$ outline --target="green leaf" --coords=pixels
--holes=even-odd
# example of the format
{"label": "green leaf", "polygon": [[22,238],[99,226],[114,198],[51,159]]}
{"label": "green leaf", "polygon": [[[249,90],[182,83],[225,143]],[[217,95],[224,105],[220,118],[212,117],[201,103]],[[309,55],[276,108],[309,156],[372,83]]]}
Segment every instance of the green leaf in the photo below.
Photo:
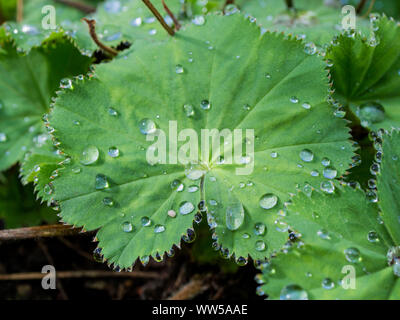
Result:
{"label": "green leaf", "polygon": [[33,188],[30,186],[22,186],[16,174],[7,173],[4,181],[0,179],[0,217],[4,222],[5,228],[13,228],[35,226],[43,222],[53,223],[57,221],[58,217],[52,209],[37,202],[33,194]]}
{"label": "green leaf", "polygon": [[40,146],[33,147],[26,155],[22,163],[20,170],[23,184],[31,183],[31,182],[35,184],[35,190],[40,198],[50,203],[52,192],[52,181],[58,174],[58,169],[61,167],[60,162],[65,159],[56,149],[49,138]]}
{"label": "green leaf", "polygon": [[[327,4],[322,0],[297,0],[293,2],[296,9],[291,11],[287,10],[285,1],[267,0],[259,0],[255,1],[239,0],[237,3],[242,11],[255,17],[262,27],[268,30],[273,31],[290,32],[304,39],[308,42],[312,42],[320,46],[327,44],[331,41],[334,36],[339,34],[342,30],[342,20],[344,16],[341,12],[342,6],[338,3]],[[358,17],[356,26],[357,30],[367,31],[369,26],[368,20]]]}
{"label": "green leaf", "polygon": [[[324,63],[318,56],[306,54],[300,41],[284,39],[283,35],[268,32],[260,37],[260,29],[238,13],[227,17],[209,16],[204,26],[191,25],[162,44],[144,47],[123,59],[97,66],[95,77],[74,83],[74,90],[62,90],[49,117],[54,136],[60,143],[59,148],[71,157],[71,164],[66,166],[54,182],[55,198],[60,205],[64,221],[92,230],[100,228],[98,235],[99,245],[108,261],[125,268],[130,267],[137,257],[162,255],[174,245],[179,245],[181,237],[192,226],[197,204],[204,199],[209,210],[209,222],[215,233],[214,237],[227,257],[233,255],[242,262],[249,254],[255,259],[263,259],[282,246],[287,238],[286,230],[280,230],[275,223],[290,191],[294,191],[296,183],[320,184],[323,179],[322,158],[327,157],[336,168],[338,177],[344,174],[353,153],[345,121],[333,115],[334,108],[326,102],[329,85]],[[244,169],[244,164],[221,164],[215,154],[209,158],[204,155],[195,159],[202,164],[192,168],[179,164],[150,165],[146,160],[146,149],[152,144],[139,129],[145,118],[169,136],[169,121],[177,121],[178,130],[193,128],[200,137],[200,129],[242,129],[243,137],[235,144],[243,145],[243,154],[248,148],[249,140],[245,140],[245,129],[254,129],[255,141],[254,171],[247,175],[237,175],[236,169]],[[234,232],[226,224],[227,209],[235,217],[244,213],[244,219]],[[303,149],[311,150],[313,159],[307,163],[299,157]],[[177,178],[185,187],[180,193],[170,187]],[[92,156],[92,165],[81,164],[85,150]],[[151,227],[142,227],[141,217],[150,217],[153,223]],[[107,154],[113,146],[119,149],[119,157],[113,158]],[[269,194],[274,195],[262,205],[272,209],[265,209],[260,206],[260,198]],[[132,223],[133,230],[127,233],[122,230],[125,222]],[[199,169],[206,172],[202,179],[192,180]],[[158,234],[154,232],[154,225],[164,225],[165,231]],[[114,206],[103,205],[103,198],[112,198]],[[266,229],[258,228],[259,235],[255,234],[256,223],[264,224]],[[178,215],[173,219],[166,213],[173,209]],[[103,190],[96,190],[96,176],[99,186],[109,186]],[[72,172],[73,168],[81,168],[79,175]],[[192,184],[201,190],[190,192]],[[180,209],[184,201],[191,203]],[[81,125],[75,126],[73,121],[79,121]],[[178,149],[184,144],[180,140]]]}
{"label": "green leaf", "polygon": [[399,175],[400,169],[400,135],[397,130],[393,130],[390,134],[385,134],[381,136],[382,142],[382,149],[378,153],[377,158],[381,160],[379,173],[377,173],[377,183],[379,206],[382,212],[381,216],[388,230],[396,245],[400,245],[400,203],[398,197],[400,190],[400,179]]}
{"label": "green leaf", "polygon": [[36,146],[41,146],[48,137],[41,118],[48,111],[51,98],[59,86],[61,79],[87,72],[91,61],[89,57],[83,56],[72,42],[69,37],[61,33],[55,33],[45,40],[40,47],[34,47],[27,55],[17,51],[13,41],[0,30],[0,170],[6,169],[17,162],[22,160],[26,152]]}
{"label": "green leaf", "polygon": [[[360,188],[355,189],[335,183],[335,193],[327,194],[317,189],[299,193],[292,200],[292,204],[288,206],[288,210],[286,220],[295,230],[301,234],[301,238],[288,249],[280,253],[263,267],[263,275],[257,280],[267,283],[259,288],[259,293],[266,292],[271,299],[294,299],[298,298],[321,299],[400,299],[400,278],[394,274],[394,266],[388,266],[387,251],[395,245],[388,232],[388,226],[380,224],[377,207],[375,203],[367,201],[365,194]],[[344,289],[349,280],[349,268],[355,277],[355,288]]]}
{"label": "green leaf", "polygon": [[373,21],[374,33],[370,39],[364,38],[358,34],[342,34],[327,52],[327,58],[332,60],[333,66],[331,71],[335,88],[340,102],[349,106],[351,111],[358,117],[362,125],[376,131],[380,128],[388,129],[400,126],[400,115],[399,111],[400,97],[400,26],[394,21],[383,16]]}

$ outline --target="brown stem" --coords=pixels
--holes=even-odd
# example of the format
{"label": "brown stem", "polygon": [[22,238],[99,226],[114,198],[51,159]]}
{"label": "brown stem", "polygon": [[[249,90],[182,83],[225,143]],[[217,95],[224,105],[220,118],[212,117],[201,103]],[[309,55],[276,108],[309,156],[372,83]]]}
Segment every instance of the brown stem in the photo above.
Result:
{"label": "brown stem", "polygon": [[[102,271],[100,270],[82,270],[78,271],[56,271],[56,277],[61,279],[66,278],[111,278],[109,277],[118,278],[131,278],[154,279],[158,279],[162,277],[159,272],[141,272],[143,271],[125,272]],[[45,274],[38,272],[30,272],[28,273],[0,274],[0,281],[32,280],[42,279]]]}
{"label": "brown stem", "polygon": [[17,9],[16,20],[18,23],[22,22],[23,18],[23,9],[24,5],[23,0],[17,0]]}
{"label": "brown stem", "polygon": [[182,287],[174,294],[167,299],[170,300],[185,300],[192,299],[200,294],[206,290],[209,286],[208,282],[209,278],[210,277],[206,277],[202,279],[199,277],[195,277]]}
{"label": "brown stem", "polygon": [[65,236],[78,234],[83,229],[79,228],[74,228],[69,225],[60,225],[50,225],[30,227],[24,228],[12,229],[0,230],[0,241],[10,240],[27,239],[42,237],[46,237]]}
{"label": "brown stem", "polygon": [[360,1],[356,9],[356,13],[359,14],[361,13],[367,1],[368,0],[360,0]]}
{"label": "brown stem", "polygon": [[92,13],[96,11],[96,8],[90,5],[86,4],[71,0],[53,0],[56,2],[72,7],[77,9],[83,12],[84,13],[88,14]]}
{"label": "brown stem", "polygon": [[142,0],[145,4],[150,10],[160,23],[163,27],[169,34],[169,35],[173,36],[175,32],[174,31],[171,27],[168,26],[168,25],[162,17],[159,12],[153,5],[150,1],[151,0]]}
{"label": "brown stem", "polygon": [[113,56],[117,56],[119,52],[114,49],[105,45],[99,40],[95,30],[95,20],[91,19],[83,18],[81,19],[86,22],[88,24],[89,30],[90,35],[93,40],[99,48],[100,48],[107,53],[108,53]]}
{"label": "brown stem", "polygon": [[173,20],[175,27],[176,30],[178,31],[181,27],[181,25],[174,15],[171,11],[166,4],[164,0],[162,0],[162,2],[164,9],[171,18]]}

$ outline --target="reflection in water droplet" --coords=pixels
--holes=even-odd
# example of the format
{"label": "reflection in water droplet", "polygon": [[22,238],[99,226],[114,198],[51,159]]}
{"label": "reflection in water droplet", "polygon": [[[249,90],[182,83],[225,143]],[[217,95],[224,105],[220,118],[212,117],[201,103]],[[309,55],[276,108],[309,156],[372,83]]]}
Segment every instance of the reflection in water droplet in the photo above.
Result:
{"label": "reflection in water droplet", "polygon": [[169,209],[167,213],[169,217],[174,218],[176,217],[176,212],[175,211],[171,209],[170,211]]}
{"label": "reflection in water droplet", "polygon": [[113,108],[109,108],[108,111],[108,112],[110,116],[114,116],[114,117],[118,116],[118,112],[114,109]]}
{"label": "reflection in water droplet", "polygon": [[209,110],[211,107],[211,105],[209,101],[207,100],[202,100],[200,104],[200,107],[204,110]]}
{"label": "reflection in water droplet", "polygon": [[298,103],[299,101],[299,99],[297,97],[293,96],[290,98],[290,102],[294,103]]}
{"label": "reflection in water droplet", "polygon": [[382,105],[376,102],[369,102],[361,105],[359,107],[356,111],[357,116],[359,117],[363,126],[367,126],[372,123],[377,123],[383,121],[385,118],[385,113],[384,109]]}
{"label": "reflection in water droplet", "polygon": [[205,21],[205,20],[204,16],[200,15],[196,15],[192,20],[192,23],[196,25],[204,25]]}
{"label": "reflection in water droplet", "polygon": [[140,17],[136,17],[138,18],[135,18],[130,21],[130,25],[136,27],[140,26],[142,23],[142,18]]}
{"label": "reflection in water droplet", "polygon": [[304,150],[301,150],[299,155],[300,155],[301,160],[303,160],[305,162],[311,162],[313,160],[314,156],[313,152],[311,150],[307,149],[302,149]]}
{"label": "reflection in water droplet", "polygon": [[324,278],[322,282],[322,286],[323,288],[328,290],[333,289],[335,285],[333,281],[329,278]]}
{"label": "reflection in water droplet", "polygon": [[360,252],[357,248],[351,247],[346,249],[345,248],[344,252],[346,260],[350,262],[351,263],[356,263],[361,262],[362,259],[361,258]]}
{"label": "reflection in water droplet", "polygon": [[180,74],[184,73],[184,69],[182,65],[178,64],[177,66],[176,64],[175,71],[177,74]]}
{"label": "reflection in water droplet", "polygon": [[325,165],[325,167],[330,165],[330,160],[328,158],[324,157],[321,162],[324,167]]}
{"label": "reflection in water droplet", "polygon": [[114,204],[114,202],[112,198],[106,197],[103,199],[103,204],[107,206],[112,207]]}
{"label": "reflection in water droplet", "polygon": [[280,300],[308,300],[308,295],[306,291],[301,287],[300,286],[295,284],[285,286],[281,291],[280,294]]}
{"label": "reflection in water droplet", "polygon": [[330,166],[328,166],[323,169],[323,176],[328,179],[334,179],[337,175],[337,171],[334,167]]}
{"label": "reflection in water droplet", "polygon": [[379,242],[379,237],[377,232],[375,231],[371,231],[369,232],[368,233],[367,238],[369,242],[374,243]]}
{"label": "reflection in water droplet", "polygon": [[311,105],[308,103],[306,102],[302,104],[302,106],[303,108],[308,110],[311,109]]}
{"label": "reflection in water droplet", "polygon": [[161,233],[165,231],[165,226],[157,224],[156,226],[155,224],[154,231],[156,233]]}
{"label": "reflection in water droplet", "polygon": [[193,212],[194,208],[195,208],[193,204],[191,202],[185,201],[180,204],[179,209],[180,214],[185,215],[189,214],[189,213]]}
{"label": "reflection in water droplet", "polygon": [[264,194],[259,201],[260,206],[264,209],[270,209],[276,206],[276,205],[278,201],[278,197],[275,195],[271,193],[266,193],[268,194]]}
{"label": "reflection in water droplet", "polygon": [[256,223],[254,227],[254,233],[257,235],[264,235],[266,230],[266,226],[263,223],[259,222],[261,223]]}
{"label": "reflection in water droplet", "polygon": [[7,137],[5,133],[1,132],[0,133],[0,142],[6,142],[7,141]]}
{"label": "reflection in water droplet", "polygon": [[307,54],[312,55],[316,53],[317,52],[317,48],[314,43],[310,43],[312,42],[308,43],[307,43],[304,48],[304,52]]}
{"label": "reflection in water droplet", "polygon": [[110,147],[108,153],[109,156],[113,158],[114,158],[118,157],[120,153],[118,148],[116,147]]}
{"label": "reflection in water droplet", "polygon": [[244,209],[241,203],[239,201],[238,203],[232,204],[227,207],[226,212],[226,225],[229,230],[236,230],[243,224],[244,218]]}
{"label": "reflection in water droplet", "polygon": [[264,241],[263,240],[260,240],[256,241],[255,245],[255,249],[258,251],[264,251],[266,249],[266,245]]}
{"label": "reflection in water droplet", "polygon": [[321,190],[329,194],[332,194],[333,193],[335,189],[334,184],[330,181],[323,181],[320,186]]}
{"label": "reflection in water droplet", "polygon": [[146,227],[150,226],[152,221],[151,220],[151,219],[145,216],[141,218],[141,225],[145,227]]}
{"label": "reflection in water droplet", "polygon": [[139,123],[139,129],[141,133],[145,135],[154,133],[156,130],[156,125],[153,120],[147,118],[143,118]]}
{"label": "reflection in water droplet", "polygon": [[184,111],[187,117],[193,117],[195,113],[194,110],[193,106],[188,104],[183,105]]}
{"label": "reflection in water droplet", "polygon": [[106,176],[102,174],[97,174],[95,178],[95,188],[98,190],[102,190],[108,188],[109,188],[109,184]]}
{"label": "reflection in water droplet", "polygon": [[82,158],[80,162],[85,165],[89,165],[94,163],[98,160],[99,156],[99,151],[97,147],[93,146],[88,146],[87,148],[83,150],[82,154]]}
{"label": "reflection in water droplet", "polygon": [[128,233],[133,231],[133,227],[131,223],[127,221],[125,222],[123,222],[122,225],[122,229],[123,231]]}
{"label": "reflection in water droplet", "polygon": [[184,187],[184,185],[180,180],[176,179],[172,181],[171,185],[170,185],[172,190],[179,192],[183,191]]}

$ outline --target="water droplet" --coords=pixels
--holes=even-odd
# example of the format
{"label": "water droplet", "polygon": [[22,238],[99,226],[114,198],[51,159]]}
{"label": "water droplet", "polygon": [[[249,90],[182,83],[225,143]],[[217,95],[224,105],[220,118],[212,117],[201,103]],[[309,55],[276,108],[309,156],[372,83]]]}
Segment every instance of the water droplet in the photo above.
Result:
{"label": "water droplet", "polygon": [[205,170],[198,165],[196,164],[189,164],[185,169],[185,174],[188,179],[193,180],[197,180],[201,178],[205,173]]}
{"label": "water droplet", "polygon": [[136,17],[138,18],[135,18],[130,21],[130,25],[136,27],[141,26],[142,22],[142,18],[140,17]]}
{"label": "water droplet", "polygon": [[172,190],[179,192],[183,191],[184,187],[184,185],[180,180],[176,179],[172,181],[171,186],[170,184]]}
{"label": "water droplet", "polygon": [[265,234],[266,230],[266,226],[263,223],[259,222],[261,223],[256,223],[254,227],[254,232],[256,235],[260,235],[260,236]]}
{"label": "water droplet", "polygon": [[119,156],[120,154],[119,149],[116,147],[110,147],[108,153],[109,156],[113,158],[115,158]]}
{"label": "water droplet", "polygon": [[326,279],[323,279],[322,283],[322,287],[325,289],[329,290],[334,288],[335,287],[335,283],[329,278],[324,278]]}
{"label": "water droplet", "polygon": [[193,211],[195,207],[194,206],[191,202],[185,201],[180,204],[179,209],[180,214],[185,215],[189,214]]}
{"label": "water droplet", "polygon": [[322,239],[326,240],[330,240],[331,238],[327,230],[323,229],[317,231],[317,235]]}
{"label": "water droplet", "polygon": [[5,133],[1,132],[0,133],[0,142],[6,142],[7,141],[7,137]]}
{"label": "water droplet", "polygon": [[330,181],[323,181],[320,186],[321,190],[329,194],[332,194],[334,192],[335,188],[334,184]]}
{"label": "water droplet", "polygon": [[200,15],[196,15],[192,20],[192,23],[196,25],[204,25],[205,21],[205,20],[204,16]]}
{"label": "water droplet", "polygon": [[156,226],[155,224],[154,231],[156,233],[161,233],[165,231],[165,226],[157,224]]}
{"label": "water droplet", "polygon": [[344,252],[346,260],[351,263],[356,263],[361,262],[362,258],[361,257],[360,252],[357,248],[351,247],[346,249],[345,248]]}
{"label": "water droplet", "polygon": [[317,52],[317,48],[315,44],[310,42],[311,43],[307,43],[304,48],[304,51],[306,54],[313,55]]}
{"label": "water droplet", "polygon": [[150,259],[149,256],[145,255],[145,256],[140,257],[140,262],[141,262],[143,266],[145,266],[149,263]]}
{"label": "water droplet", "polygon": [[177,66],[176,64],[175,71],[177,74],[180,74],[184,73],[184,69],[182,65],[178,64]]}
{"label": "water droplet", "polygon": [[302,149],[304,150],[301,150],[299,155],[300,155],[301,160],[303,160],[305,162],[311,162],[313,160],[314,156],[313,152],[311,150],[307,149]]}
{"label": "water droplet", "polygon": [[108,112],[110,116],[114,116],[114,117],[118,116],[118,112],[114,109],[113,108],[109,108],[108,111]]}
{"label": "water droplet", "polygon": [[187,117],[193,117],[195,113],[194,110],[193,106],[188,104],[185,104],[183,107],[185,113]]}
{"label": "water droplet", "polygon": [[244,233],[242,236],[243,239],[249,239],[250,237],[251,236],[247,233]]}
{"label": "water droplet", "polygon": [[125,222],[123,222],[122,225],[122,229],[123,231],[128,233],[133,231],[133,227],[131,223],[127,221]]}
{"label": "water droplet", "polygon": [[103,199],[103,204],[109,207],[112,207],[114,204],[114,202],[112,198],[106,197]]}
{"label": "water droplet", "polygon": [[297,97],[293,96],[290,98],[290,102],[295,103],[297,104],[299,101],[299,99]]}
{"label": "water droplet", "polygon": [[267,79],[271,79],[271,75],[269,73],[265,73],[265,78]]}
{"label": "water droplet", "polygon": [[276,206],[276,205],[278,201],[278,197],[275,195],[271,193],[266,193],[268,194],[264,194],[259,201],[260,206],[264,209],[270,209]]}
{"label": "water droplet", "polygon": [[241,203],[239,201],[238,203],[232,204],[227,207],[226,212],[226,225],[229,230],[236,230],[243,224],[244,218],[244,209]]}
{"label": "water droplet", "polygon": [[211,105],[209,101],[207,100],[202,100],[200,104],[200,107],[204,110],[209,110],[211,107]]}
{"label": "water droplet", "polygon": [[71,89],[73,88],[72,83],[72,81],[71,80],[67,78],[64,78],[60,80],[60,87],[64,89]]}
{"label": "water droplet", "polygon": [[194,185],[192,185],[188,187],[188,192],[191,193],[195,192],[199,190],[198,186]]}
{"label": "water droplet", "polygon": [[278,157],[278,153],[276,152],[271,152],[270,154],[271,158],[277,158]]}
{"label": "water droplet", "polygon": [[357,116],[360,118],[361,122],[364,126],[366,126],[371,123],[377,123],[383,121],[385,118],[385,113],[384,109],[382,105],[376,102],[370,102],[360,105],[356,112]]}
{"label": "water droplet", "polygon": [[368,241],[374,243],[379,242],[379,238],[378,233],[374,231],[369,231],[367,237]]}
{"label": "water droplet", "polygon": [[121,8],[121,4],[119,0],[109,0],[104,3],[104,8],[106,12],[113,14],[120,12]]}
{"label": "water droplet", "polygon": [[51,184],[47,184],[45,185],[43,190],[45,194],[49,195],[53,193],[54,189],[52,185]]}
{"label": "water droplet", "polygon": [[139,129],[141,133],[145,135],[154,133],[156,130],[156,125],[153,120],[147,118],[143,118],[139,123]]}
{"label": "water droplet", "polygon": [[311,109],[311,105],[308,103],[306,102],[302,104],[302,106],[303,108],[308,110]]}
{"label": "water droplet", "polygon": [[308,295],[306,291],[301,287],[300,286],[295,284],[285,286],[281,291],[280,294],[280,300],[308,300]]}
{"label": "water droplet", "polygon": [[157,31],[156,29],[150,29],[148,33],[150,34],[148,35],[154,35],[158,32]]}
{"label": "water droplet", "polygon": [[256,241],[255,245],[255,249],[258,251],[265,251],[266,247],[266,245],[264,241],[263,240],[260,240]]}
{"label": "water droplet", "polygon": [[143,227],[147,227],[150,226],[152,221],[151,220],[151,219],[145,216],[141,218],[141,224]]}
{"label": "water droplet", "polygon": [[324,157],[321,162],[324,167],[325,165],[325,167],[330,165],[330,160],[328,158]]}
{"label": "water droplet", "polygon": [[328,179],[334,179],[337,175],[337,171],[334,167],[330,166],[328,166],[323,169],[323,176]]}
{"label": "water droplet", "polygon": [[95,187],[97,190],[101,190],[109,188],[109,184],[106,176],[102,174],[97,174],[95,178]]}
{"label": "water droplet", "polygon": [[99,151],[97,147],[93,146],[88,146],[87,148],[83,150],[82,154],[82,158],[80,162],[85,165],[89,165],[94,163],[98,160],[99,156]]}

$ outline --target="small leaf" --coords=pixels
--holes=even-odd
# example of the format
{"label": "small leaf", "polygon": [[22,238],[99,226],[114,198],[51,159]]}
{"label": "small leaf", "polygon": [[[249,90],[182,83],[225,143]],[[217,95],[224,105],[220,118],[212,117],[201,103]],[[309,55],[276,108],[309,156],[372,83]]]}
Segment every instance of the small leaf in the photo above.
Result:
{"label": "small leaf", "polygon": [[61,33],[55,33],[45,40],[40,47],[32,48],[29,54],[18,52],[13,41],[0,28],[0,170],[6,169],[17,162],[22,160],[27,152],[34,147],[39,147],[49,138],[42,121],[42,115],[48,111],[51,98],[60,85],[60,81],[65,78],[87,72],[91,61],[90,57],[82,56],[69,37]]}
{"label": "small leaf", "polygon": [[[335,193],[327,194],[319,190],[313,190],[308,194],[301,192],[292,199],[292,204],[288,206],[288,212],[286,220],[301,236],[290,248],[280,253],[268,263],[264,265],[263,274],[258,280],[265,283],[258,291],[267,294],[272,299],[337,299],[400,299],[400,278],[394,274],[394,266],[388,263],[387,253],[395,246],[394,240],[388,234],[389,227],[379,223],[379,216],[376,204],[366,200],[365,193],[360,189],[355,189],[335,183]],[[349,279],[353,276],[354,283]]]}
{"label": "small leaf", "polygon": [[400,104],[400,30],[398,23],[383,16],[379,18],[374,17],[372,21],[373,33],[369,40],[356,33],[342,34],[333,45],[329,48],[326,57],[332,61],[333,65],[331,70],[338,99],[344,104],[349,106],[351,111],[358,117],[362,126],[375,130],[382,128],[387,129],[400,126],[400,117],[397,111]]}

